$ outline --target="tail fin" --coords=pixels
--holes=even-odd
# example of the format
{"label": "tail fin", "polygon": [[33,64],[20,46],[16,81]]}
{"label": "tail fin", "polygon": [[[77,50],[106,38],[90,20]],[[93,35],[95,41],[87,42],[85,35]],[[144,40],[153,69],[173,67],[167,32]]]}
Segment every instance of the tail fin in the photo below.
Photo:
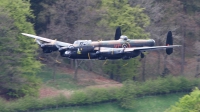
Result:
{"label": "tail fin", "polygon": [[115,36],[115,40],[118,40],[120,38],[121,34],[121,28],[119,27],[116,28]]}
{"label": "tail fin", "polygon": [[[166,44],[166,46],[173,45],[173,41],[172,32],[170,30],[167,35]],[[167,54],[169,55],[173,53],[173,48],[167,48],[166,51]]]}

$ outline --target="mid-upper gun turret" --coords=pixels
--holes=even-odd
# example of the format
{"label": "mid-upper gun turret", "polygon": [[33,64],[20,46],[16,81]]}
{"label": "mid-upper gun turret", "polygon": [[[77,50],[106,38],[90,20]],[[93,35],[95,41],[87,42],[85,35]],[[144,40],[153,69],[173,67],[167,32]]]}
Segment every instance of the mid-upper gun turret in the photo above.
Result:
{"label": "mid-upper gun turret", "polygon": [[124,35],[121,35],[119,40],[122,40],[127,41],[128,39],[128,37]]}

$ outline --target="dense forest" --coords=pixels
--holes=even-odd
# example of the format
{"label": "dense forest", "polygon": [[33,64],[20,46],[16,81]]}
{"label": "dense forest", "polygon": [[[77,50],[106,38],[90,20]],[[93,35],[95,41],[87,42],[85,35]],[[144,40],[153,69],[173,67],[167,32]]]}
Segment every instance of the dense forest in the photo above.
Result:
{"label": "dense forest", "polygon": [[[97,65],[104,65],[100,62],[96,61],[85,62],[89,65],[86,69],[96,72],[105,73],[109,75],[109,77],[115,80],[122,81],[128,78],[135,77],[139,80],[144,80],[149,77],[155,77],[170,74],[178,75],[183,74],[189,74],[197,77],[199,74],[198,40],[199,32],[199,21],[198,17],[199,11],[199,3],[195,1],[189,3],[186,1],[181,0],[157,1],[153,0],[143,1],[128,1],[128,5],[125,1],[109,1],[111,2],[103,1],[92,1],[86,0],[79,3],[76,2],[56,1],[49,2],[45,1],[31,1],[31,7],[35,16],[34,23],[36,33],[39,35],[72,43],[77,39],[106,40],[114,39],[114,31],[117,26],[121,26],[122,30],[122,34],[126,35],[130,38],[151,38],[156,40],[157,45],[164,45],[167,31],[171,30],[173,33],[175,44],[180,44],[184,47],[175,49],[175,53],[171,56],[166,56],[163,51],[149,53],[146,53],[146,57],[144,60],[134,59],[130,60],[130,62],[122,61],[110,61],[104,66],[96,66],[96,63],[101,63]],[[125,67],[120,66],[126,64],[128,65]],[[122,73],[126,70],[126,74]],[[97,68],[103,68],[100,70]]]}
{"label": "dense forest", "polygon": [[[49,67],[59,72],[58,66],[72,69],[75,71],[74,80],[78,82],[78,76],[77,69],[83,69],[87,71],[93,72],[126,85],[123,89],[122,93],[118,94],[119,90],[113,90],[116,94],[109,100],[120,100],[121,107],[129,108],[130,99],[134,96],[139,96],[147,94],[168,93],[176,91],[170,86],[175,86],[179,82],[179,91],[186,90],[191,91],[193,86],[198,86],[200,81],[196,81],[200,76],[200,5],[200,1],[196,0],[115,0],[80,0],[78,1],[70,0],[0,0],[0,65],[0,94],[2,98],[9,99],[14,99],[28,96],[37,97],[42,83],[41,79],[37,77],[37,73],[43,70],[44,67]],[[72,60],[62,57],[56,52],[49,54],[44,54],[33,39],[22,36],[21,33],[26,33],[38,35],[48,38],[71,43],[79,39],[94,40],[92,41],[103,40],[109,40],[114,39],[115,28],[119,26],[122,28],[122,34],[126,35],[131,39],[146,39],[151,38],[155,40],[157,45],[165,45],[166,36],[168,31],[172,31],[174,40],[174,44],[182,45],[182,47],[174,49],[174,53],[170,55],[166,55],[165,51],[154,51],[145,53],[145,58],[141,59],[139,57],[128,60],[109,60],[105,62],[97,60],[81,61],[83,60]],[[145,88],[148,84],[153,86],[165,84],[171,81],[172,85],[168,85],[158,88],[154,92]],[[87,93],[78,93],[73,96],[80,98],[83,94],[84,98],[88,98]],[[84,103],[72,98],[72,101],[68,104],[73,105],[73,102],[83,104]],[[191,95],[200,92],[197,88]],[[150,81],[154,79],[159,79],[154,83]],[[101,102],[108,99],[96,101],[92,103]],[[186,82],[183,88],[180,84],[184,84],[184,80]],[[177,79],[174,79],[175,76],[181,79]],[[94,90],[93,96],[97,91]],[[134,89],[141,92],[135,92]],[[85,104],[90,104],[92,101]],[[140,84],[145,82],[147,84]],[[105,91],[109,94],[108,90]]]}

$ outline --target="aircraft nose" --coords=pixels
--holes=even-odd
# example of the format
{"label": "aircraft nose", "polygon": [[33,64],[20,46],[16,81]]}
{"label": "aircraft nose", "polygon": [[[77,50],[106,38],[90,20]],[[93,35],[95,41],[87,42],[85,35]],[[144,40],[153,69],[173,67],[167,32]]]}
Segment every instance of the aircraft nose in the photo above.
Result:
{"label": "aircraft nose", "polygon": [[71,55],[71,51],[66,51],[64,54],[65,57],[69,57]]}
{"label": "aircraft nose", "polygon": [[155,41],[156,40],[152,39],[152,46],[155,46]]}

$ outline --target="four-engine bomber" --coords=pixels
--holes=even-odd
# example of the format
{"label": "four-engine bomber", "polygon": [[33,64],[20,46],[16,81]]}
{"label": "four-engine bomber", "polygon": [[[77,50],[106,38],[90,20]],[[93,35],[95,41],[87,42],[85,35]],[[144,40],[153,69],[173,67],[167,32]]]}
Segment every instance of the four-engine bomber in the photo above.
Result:
{"label": "four-engine bomber", "polygon": [[72,44],[59,41],[46,38],[29,34],[23,33],[22,34],[29,37],[35,38],[37,43],[38,43],[43,50],[44,53],[50,53],[54,51],[59,51],[62,57],[66,57],[72,59],[97,59],[101,60],[112,59],[121,59],[125,60],[133,58],[139,56],[140,54],[142,59],[144,56],[143,52],[153,50],[166,49],[166,53],[169,55],[174,52],[173,51],[173,47],[178,47],[181,45],[173,45],[173,40],[171,31],[168,32],[166,42],[166,46],[155,46],[155,41],[152,39],[130,39],[126,36],[125,35],[121,35],[121,29],[118,27],[116,30],[115,36],[115,40],[102,41],[82,40],[77,40]]}

